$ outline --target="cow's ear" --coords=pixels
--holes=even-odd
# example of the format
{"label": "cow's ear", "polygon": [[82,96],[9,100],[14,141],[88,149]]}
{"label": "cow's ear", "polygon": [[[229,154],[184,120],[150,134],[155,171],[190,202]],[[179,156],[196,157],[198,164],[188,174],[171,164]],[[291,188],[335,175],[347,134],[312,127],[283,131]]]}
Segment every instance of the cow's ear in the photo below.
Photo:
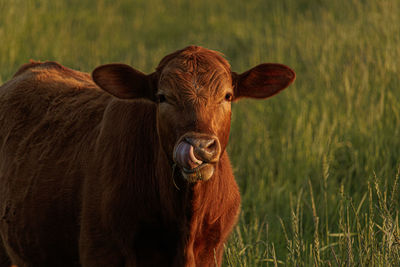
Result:
{"label": "cow's ear", "polygon": [[124,64],[108,64],[97,67],[92,73],[93,80],[99,87],[118,98],[125,99],[145,98],[154,101],[156,100],[155,94],[157,85],[157,82],[155,78],[155,73],[147,75]]}
{"label": "cow's ear", "polygon": [[241,74],[232,73],[232,78],[234,86],[234,100],[237,100],[243,97],[258,98],[260,99],[267,98],[274,95],[289,86],[295,79],[295,72],[285,65],[279,64],[265,63],[267,64],[261,64]]}

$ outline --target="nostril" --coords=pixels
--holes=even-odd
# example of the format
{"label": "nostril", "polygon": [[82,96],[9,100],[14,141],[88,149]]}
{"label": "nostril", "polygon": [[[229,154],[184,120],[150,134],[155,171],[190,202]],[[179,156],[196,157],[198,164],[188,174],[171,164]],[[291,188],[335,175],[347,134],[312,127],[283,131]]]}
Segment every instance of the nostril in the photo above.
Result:
{"label": "nostril", "polygon": [[211,139],[209,140],[205,140],[204,145],[203,144],[204,149],[211,150],[215,149],[216,147],[216,143],[215,139]]}
{"label": "nostril", "polygon": [[197,137],[199,138],[191,137],[187,137],[186,136],[185,141],[193,146],[194,150],[193,152],[195,157],[203,161],[207,162],[214,161],[219,154],[220,152],[220,146],[217,138],[211,137]]}

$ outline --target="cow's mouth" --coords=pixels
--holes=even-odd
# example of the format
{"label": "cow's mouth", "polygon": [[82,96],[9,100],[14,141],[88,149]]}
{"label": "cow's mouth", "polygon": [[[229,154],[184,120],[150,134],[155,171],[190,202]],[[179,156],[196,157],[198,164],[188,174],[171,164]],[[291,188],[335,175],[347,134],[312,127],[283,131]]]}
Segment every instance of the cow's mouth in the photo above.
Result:
{"label": "cow's mouth", "polygon": [[214,172],[214,168],[213,164],[207,163],[202,163],[202,164],[195,168],[191,169],[187,169],[183,167],[181,168],[184,178],[190,182],[203,181],[205,181],[211,178]]}
{"label": "cow's mouth", "polygon": [[204,148],[200,147],[194,142],[187,138],[184,138],[175,146],[174,151],[174,160],[176,164],[180,167],[182,175],[187,181],[192,182],[201,181],[205,181],[211,178],[214,173],[215,163],[215,159],[209,160],[212,159],[206,156],[209,152],[204,150]]}

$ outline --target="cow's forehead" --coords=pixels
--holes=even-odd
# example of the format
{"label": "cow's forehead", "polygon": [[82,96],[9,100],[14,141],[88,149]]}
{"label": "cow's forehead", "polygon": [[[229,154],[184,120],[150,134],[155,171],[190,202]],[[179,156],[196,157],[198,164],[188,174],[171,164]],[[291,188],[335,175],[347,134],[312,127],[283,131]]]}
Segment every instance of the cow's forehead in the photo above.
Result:
{"label": "cow's forehead", "polygon": [[184,63],[191,63],[194,65],[211,64],[211,65],[215,64],[216,65],[221,64],[225,69],[230,70],[230,65],[224,58],[222,53],[197,46],[189,46],[181,50],[176,51],[164,57],[160,62],[157,68],[158,71],[162,70],[164,67],[173,61],[178,62],[176,61],[181,61],[185,65]]}
{"label": "cow's forehead", "polygon": [[162,68],[158,68],[160,72],[160,87],[164,90],[172,91],[177,94],[183,93],[184,94],[202,93],[211,96],[216,96],[232,84],[230,68],[229,63],[218,53],[214,51],[195,47],[196,48],[189,47],[172,56],[167,56],[167,61],[161,61],[160,65],[163,64]]}

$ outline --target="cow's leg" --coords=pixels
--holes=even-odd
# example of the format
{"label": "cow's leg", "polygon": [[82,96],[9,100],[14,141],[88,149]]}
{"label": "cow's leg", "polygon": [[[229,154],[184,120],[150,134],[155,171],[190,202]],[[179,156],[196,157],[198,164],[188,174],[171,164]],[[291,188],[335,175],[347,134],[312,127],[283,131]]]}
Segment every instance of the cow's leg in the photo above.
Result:
{"label": "cow's leg", "polygon": [[7,253],[3,244],[3,242],[4,241],[0,240],[0,267],[9,267],[11,264],[11,262]]}
{"label": "cow's leg", "polygon": [[116,247],[114,242],[111,241],[113,240],[108,234],[107,236],[107,231],[103,230],[100,225],[100,220],[97,213],[87,216],[83,212],[79,245],[80,261],[82,266],[95,267],[111,267],[109,266],[121,267],[125,266],[125,260],[123,256],[121,251]]}
{"label": "cow's leg", "polygon": [[195,260],[196,266],[221,266],[222,262],[224,248],[224,244],[230,231],[226,231],[219,222],[216,223],[205,228],[204,232],[194,241],[193,252],[195,256]]}
{"label": "cow's leg", "polygon": [[194,252],[195,256],[194,263],[193,263],[187,266],[221,266],[222,262],[223,254],[223,243],[220,244],[215,247],[213,246],[207,247],[197,248],[196,247]]}
{"label": "cow's leg", "polygon": [[111,266],[120,267],[125,267],[125,260],[122,255],[120,251],[114,246],[110,240],[101,235],[92,235],[87,233],[81,234],[80,241],[80,259],[82,266],[95,267],[107,267]]}
{"label": "cow's leg", "polygon": [[123,267],[125,266],[124,259],[120,257],[120,255],[114,251],[106,248],[100,248],[92,249],[94,248],[89,248],[87,249],[82,251],[80,260],[82,265],[82,266],[95,267],[106,267],[110,266]]}

